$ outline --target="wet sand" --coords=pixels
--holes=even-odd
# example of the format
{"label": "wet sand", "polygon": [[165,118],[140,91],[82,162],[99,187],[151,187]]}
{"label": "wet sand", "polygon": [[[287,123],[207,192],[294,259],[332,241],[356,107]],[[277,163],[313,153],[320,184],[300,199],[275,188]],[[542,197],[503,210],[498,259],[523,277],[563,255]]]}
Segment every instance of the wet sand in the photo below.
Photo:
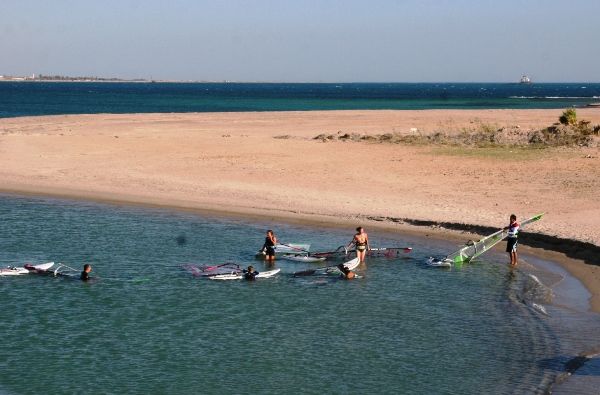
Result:
{"label": "wet sand", "polygon": [[[366,141],[346,141],[336,138],[345,134],[385,134],[426,135],[442,131],[458,133],[485,125],[519,128],[524,131],[544,128],[557,122],[561,110],[426,110],[418,111],[344,111],[182,114],[72,115],[0,119],[0,192],[57,196],[110,202],[159,206],[221,214],[353,228],[359,225],[375,229],[465,241],[505,226],[512,212],[521,219],[545,212],[543,219],[523,229],[520,251],[558,262],[591,291],[591,311],[600,312],[600,254],[600,155],[597,148],[559,148],[540,150],[512,148],[475,148],[423,145],[412,146]],[[577,109],[579,118],[600,125],[600,108]],[[313,139],[322,134],[336,136],[333,140]]]}

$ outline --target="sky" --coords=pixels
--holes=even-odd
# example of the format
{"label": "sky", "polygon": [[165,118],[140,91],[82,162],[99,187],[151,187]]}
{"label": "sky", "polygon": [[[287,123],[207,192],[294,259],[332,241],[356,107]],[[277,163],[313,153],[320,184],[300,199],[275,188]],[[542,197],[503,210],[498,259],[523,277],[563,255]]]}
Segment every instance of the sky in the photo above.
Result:
{"label": "sky", "polygon": [[600,82],[600,0],[294,0],[173,0],[167,1],[143,0],[53,0],[0,0],[0,75],[22,76],[34,74],[132,79],[223,81],[306,82],[515,82],[526,74],[535,82]]}

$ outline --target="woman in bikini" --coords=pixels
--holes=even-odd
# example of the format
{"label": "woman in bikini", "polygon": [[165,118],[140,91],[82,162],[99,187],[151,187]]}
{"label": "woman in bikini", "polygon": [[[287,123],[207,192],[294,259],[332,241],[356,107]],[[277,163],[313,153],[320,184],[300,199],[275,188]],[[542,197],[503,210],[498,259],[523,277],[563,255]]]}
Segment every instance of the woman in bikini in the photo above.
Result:
{"label": "woman in bikini", "polygon": [[352,240],[346,248],[347,249],[353,244],[355,244],[356,254],[359,259],[363,263],[366,252],[370,250],[370,247],[367,233],[365,233],[363,227],[356,228],[357,234],[355,234]]}

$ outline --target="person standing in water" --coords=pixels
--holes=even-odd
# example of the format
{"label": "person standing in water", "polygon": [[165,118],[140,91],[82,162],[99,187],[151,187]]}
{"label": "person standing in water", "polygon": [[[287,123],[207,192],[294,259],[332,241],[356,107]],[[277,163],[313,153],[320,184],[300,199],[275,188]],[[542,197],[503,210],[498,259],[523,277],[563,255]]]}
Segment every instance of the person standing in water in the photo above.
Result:
{"label": "person standing in water", "polygon": [[367,251],[371,250],[370,249],[369,241],[367,233],[364,231],[363,227],[356,228],[357,233],[354,236],[352,240],[346,248],[346,250],[353,244],[355,243],[356,255],[362,263]]}
{"label": "person standing in water", "polygon": [[263,246],[261,250],[261,251],[265,253],[266,255],[265,259],[268,260],[274,260],[275,258],[275,250],[274,248],[277,243],[277,239],[274,235],[272,230],[268,230],[264,245]]}
{"label": "person standing in water", "polygon": [[504,231],[508,233],[507,241],[507,245],[506,252],[508,252],[510,257],[510,264],[514,266],[518,265],[518,259],[517,246],[519,225],[517,221],[516,215],[512,214],[510,217],[510,221],[509,225],[503,228],[503,232]]}

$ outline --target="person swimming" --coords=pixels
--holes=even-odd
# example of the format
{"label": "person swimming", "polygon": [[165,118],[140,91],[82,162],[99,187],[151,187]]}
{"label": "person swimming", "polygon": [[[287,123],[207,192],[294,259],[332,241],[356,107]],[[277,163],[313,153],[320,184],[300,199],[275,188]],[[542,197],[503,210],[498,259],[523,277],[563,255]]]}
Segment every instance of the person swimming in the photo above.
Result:
{"label": "person swimming", "polygon": [[352,279],[356,277],[355,273],[352,271],[347,267],[342,264],[338,265],[338,267],[340,270],[340,277],[346,279]]}
{"label": "person swimming", "polygon": [[84,266],[84,270],[81,272],[80,279],[83,281],[87,282],[91,280],[89,276],[90,271],[91,273],[92,266],[89,264],[85,264]]}

